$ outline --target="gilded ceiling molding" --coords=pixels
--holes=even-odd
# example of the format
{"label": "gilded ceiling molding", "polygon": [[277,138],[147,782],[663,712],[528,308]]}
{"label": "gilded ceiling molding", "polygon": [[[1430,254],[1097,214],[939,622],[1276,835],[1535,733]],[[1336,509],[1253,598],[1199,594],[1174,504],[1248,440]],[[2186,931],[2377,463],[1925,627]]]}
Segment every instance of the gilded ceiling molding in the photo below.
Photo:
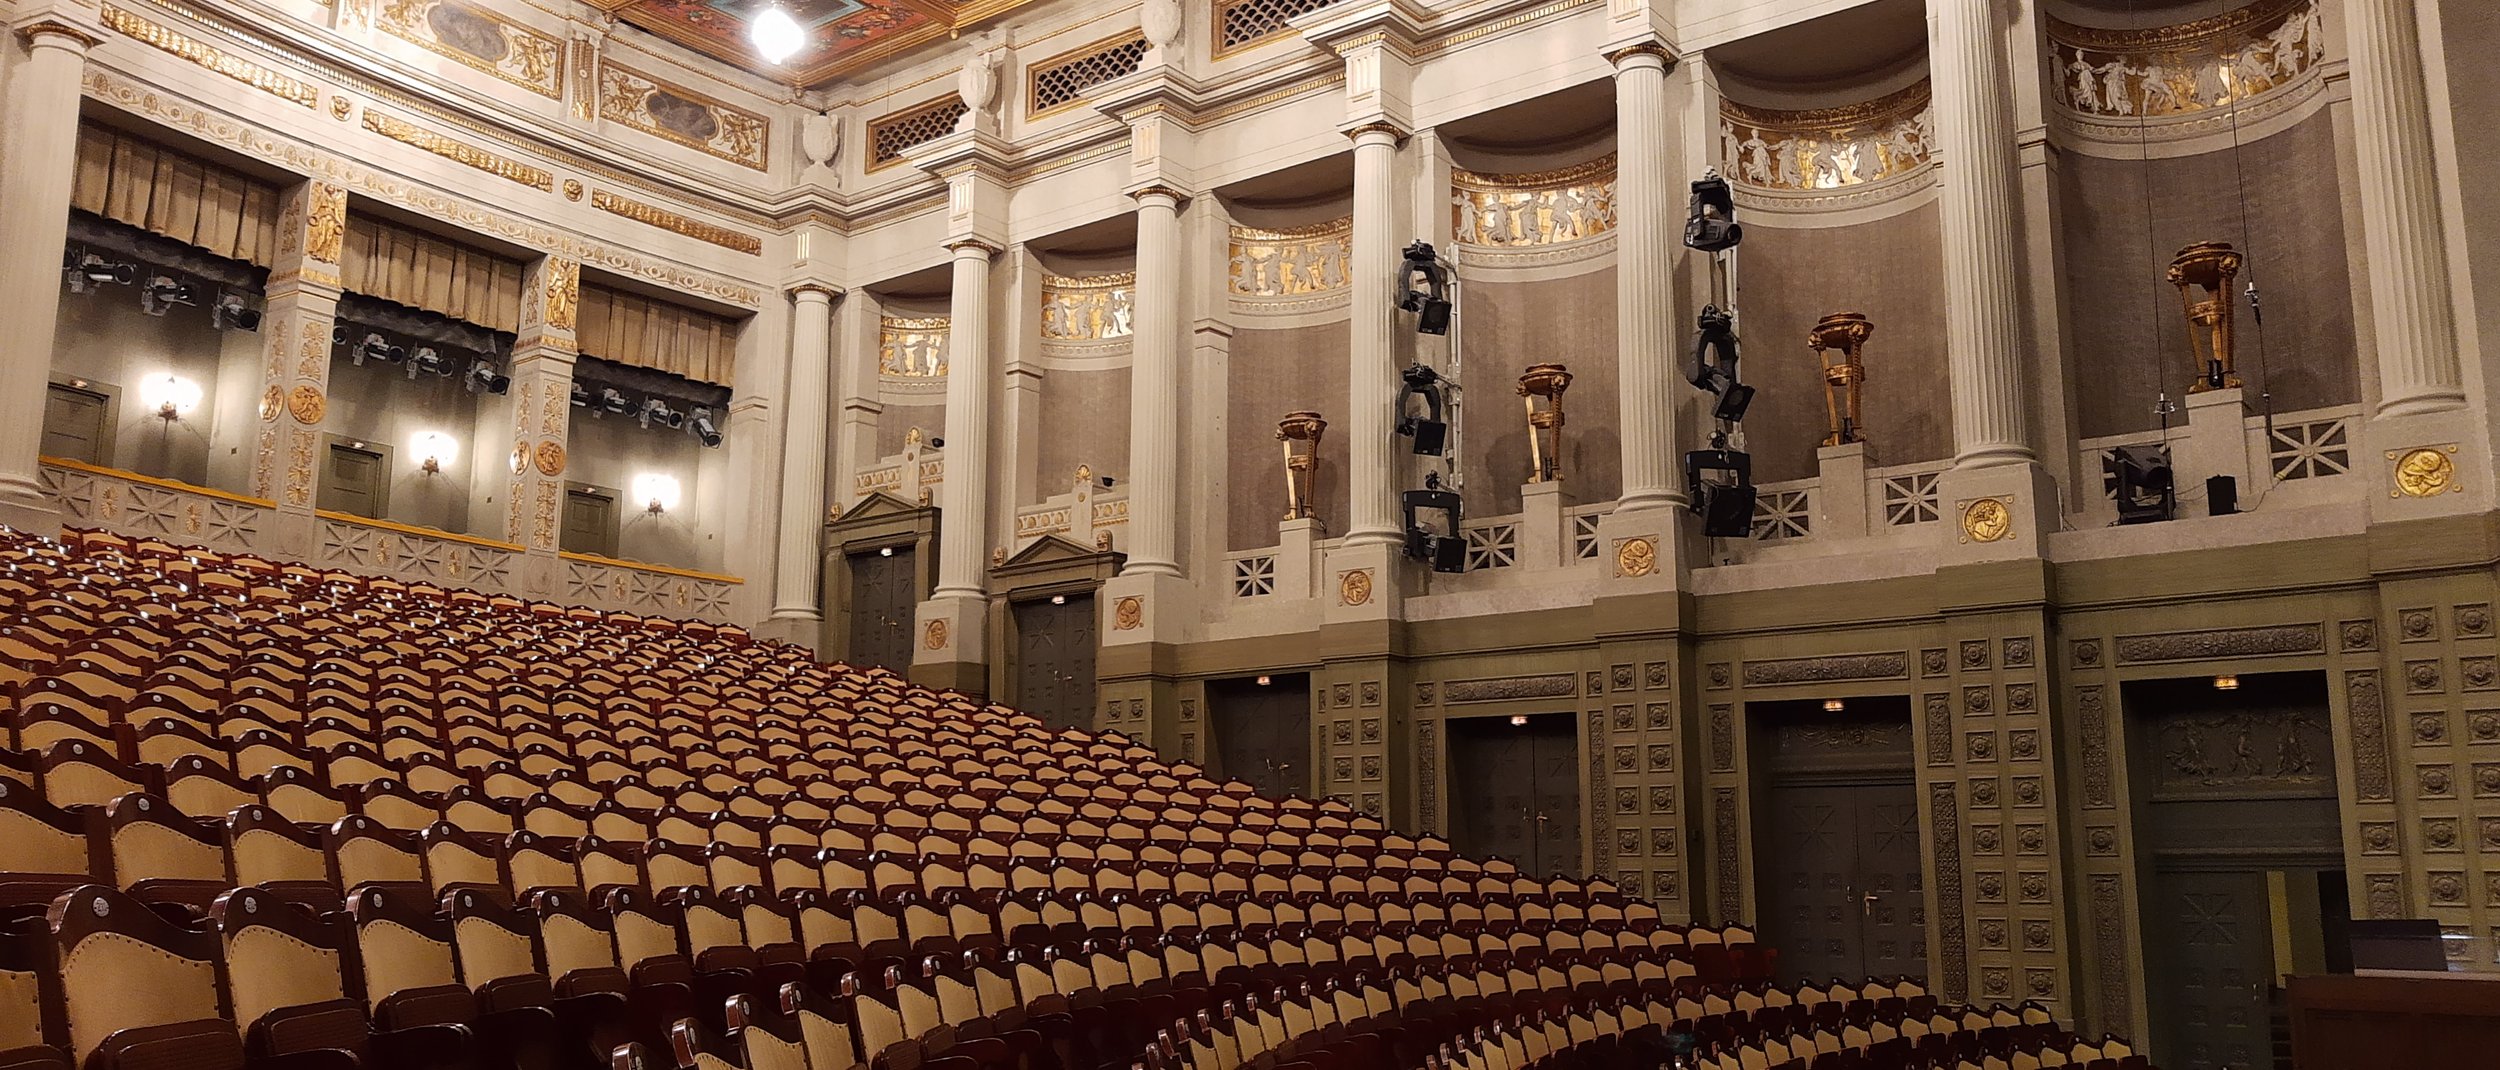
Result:
{"label": "gilded ceiling molding", "polygon": [[1720,112],[1720,170],[1734,181],[1757,190],[1816,191],[1884,182],[1917,172],[1931,161],[1935,150],[1928,81],[1923,81],[1874,100],[1841,107],[1788,111],[1753,108],[1722,98]]}
{"label": "gilded ceiling molding", "polygon": [[759,171],[768,168],[769,119],[624,67],[603,61],[598,71],[600,117]]}
{"label": "gilded ceiling molding", "polygon": [[948,343],[950,324],[949,317],[902,317],[880,316],[880,372],[881,376],[920,379],[945,377],[948,370]]}
{"label": "gilded ceiling molding", "polygon": [[2210,18],[2148,29],[2108,30],[2077,26],[2051,17],[2047,21],[2057,82],[2056,101],[2071,112],[2095,117],[2158,118],[2229,107],[2299,79],[2324,61],[2326,45],[2321,13],[2311,0],[2262,0]]}
{"label": "gilded ceiling molding", "polygon": [[363,113],[361,124],[367,130],[493,175],[546,192],[553,192],[555,177],[548,171],[512,160],[440,134],[369,107]]}
{"label": "gilded ceiling molding", "polygon": [[463,65],[553,99],[562,99],[566,42],[480,8],[448,0],[384,0],[377,24],[390,34]]}
{"label": "gilded ceiling molding", "polygon": [[1290,298],[1342,289],[1348,286],[1347,268],[1351,252],[1351,217],[1301,227],[1273,230],[1235,225],[1230,228],[1228,290],[1234,298]]}
{"label": "gilded ceiling molding", "polygon": [[593,189],[590,202],[599,210],[753,256],[761,256],[762,240],[755,236],[695,219],[603,190]]}
{"label": "gilded ceiling molding", "polygon": [[82,74],[85,93],[169,127],[265,161],[295,173],[341,185],[355,193],[510,242],[573,258],[612,272],[752,310],[760,305],[763,295],[752,286],[645,257],[563,231],[489,211],[386,172],[272,136],[258,128],[197,107],[159,88],[130,81],[91,63]]}
{"label": "gilded ceiling molding", "polygon": [[320,94],[317,87],[213,47],[170,28],[108,4],[102,8],[102,23],[112,30],[206,69],[308,108],[316,106]]}
{"label": "gilded ceiling molding", "polygon": [[1044,274],[1042,290],[1042,338],[1047,342],[1074,343],[1102,342],[1125,339],[1132,336],[1136,275],[1133,271],[1094,276],[1068,277]]}
{"label": "gilded ceiling molding", "polygon": [[1459,244],[1512,248],[1574,243],[1610,232],[1615,222],[1616,157],[1612,154],[1567,168],[1527,173],[1492,175],[1452,170],[1453,235]]}

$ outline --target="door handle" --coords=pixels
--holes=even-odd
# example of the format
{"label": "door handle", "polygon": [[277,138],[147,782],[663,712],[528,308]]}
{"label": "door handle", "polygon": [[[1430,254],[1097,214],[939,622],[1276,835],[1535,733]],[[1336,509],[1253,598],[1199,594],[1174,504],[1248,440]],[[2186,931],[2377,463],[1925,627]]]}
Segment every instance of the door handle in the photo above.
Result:
{"label": "door handle", "polygon": [[1862,905],[1862,917],[1871,917],[1872,906],[1880,897],[1872,892],[1860,897]]}

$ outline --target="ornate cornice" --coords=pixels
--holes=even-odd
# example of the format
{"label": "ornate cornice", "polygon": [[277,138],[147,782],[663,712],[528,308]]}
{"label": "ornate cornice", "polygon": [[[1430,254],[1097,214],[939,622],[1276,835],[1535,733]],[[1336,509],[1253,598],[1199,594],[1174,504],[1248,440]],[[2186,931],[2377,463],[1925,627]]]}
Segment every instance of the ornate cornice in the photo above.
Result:
{"label": "ornate cornice", "polygon": [[362,115],[361,125],[367,130],[473,168],[546,192],[553,192],[555,177],[548,171],[512,160],[424,128],[368,106]]}
{"label": "ornate cornice", "polygon": [[620,196],[605,190],[594,189],[590,195],[593,206],[603,211],[677,233],[694,239],[755,256],[762,254],[762,240],[756,236],[687,217],[664,209]]}
{"label": "ornate cornice", "polygon": [[[117,7],[107,5],[102,8],[102,18],[107,28],[218,74],[223,75],[308,108],[316,105],[320,93],[318,87],[223,51],[166,26],[148,20]],[[58,23],[40,23],[36,25],[62,25],[68,32],[84,36],[84,31]],[[33,26],[22,32],[35,32]]]}

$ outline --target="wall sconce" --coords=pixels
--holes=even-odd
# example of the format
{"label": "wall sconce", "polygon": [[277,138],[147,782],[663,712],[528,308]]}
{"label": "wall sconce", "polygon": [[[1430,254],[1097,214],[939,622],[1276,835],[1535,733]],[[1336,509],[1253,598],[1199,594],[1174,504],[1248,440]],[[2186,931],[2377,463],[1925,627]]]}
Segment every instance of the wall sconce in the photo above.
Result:
{"label": "wall sconce", "polygon": [[1837,713],[1845,711],[1845,700],[1837,698],[1825,700],[1822,705],[1825,712]]}
{"label": "wall sconce", "polygon": [[634,499],[645,503],[646,514],[657,516],[677,507],[680,500],[681,488],[677,479],[663,474],[647,473],[635,476],[631,484]]}
{"label": "wall sconce", "polygon": [[[1565,422],[1561,399],[1574,378],[1565,365],[1557,363],[1531,365],[1519,378],[1516,392],[1522,397],[1528,421],[1532,463],[1531,483],[1542,483],[1559,478],[1560,429]],[[1538,406],[1540,398],[1545,402],[1543,409]]]}
{"label": "wall sconce", "polygon": [[2241,387],[2242,383],[2234,369],[2234,308],[2231,287],[2244,259],[2228,242],[2202,242],[2181,249],[2167,271],[2167,279],[2180,290],[2189,326],[2190,348],[2198,363],[2196,379],[2189,389],[2190,393]]}
{"label": "wall sconce", "polygon": [[2233,691],[2239,688],[2239,678],[2234,674],[2222,674],[2214,677],[2212,682],[2214,689],[2224,691]]}
{"label": "wall sconce", "polygon": [[1512,715],[1509,720],[1510,724],[1515,727],[1525,727],[1529,725],[1531,719],[1526,715]]}
{"label": "wall sconce", "polygon": [[420,458],[419,470],[428,475],[439,475],[443,466],[456,458],[458,447],[457,441],[445,432],[429,431],[416,434],[411,443],[411,452]]}
{"label": "wall sconce", "polygon": [[195,411],[203,400],[203,389],[195,381],[168,373],[143,380],[140,386],[142,404],[155,410],[157,416],[170,424]]}
{"label": "wall sconce", "polygon": [[1820,356],[1826,393],[1829,432],[1822,445],[1835,446],[1865,441],[1861,428],[1861,393],[1865,375],[1861,359],[1862,349],[1875,327],[1862,313],[1844,312],[1825,315],[1809,333],[1808,346]]}
{"label": "wall sconce", "polygon": [[[1316,412],[1296,411],[1279,420],[1276,436],[1283,444],[1288,501],[1286,521],[1312,518],[1316,455],[1328,423]],[[1297,443],[1302,445],[1297,453]]]}

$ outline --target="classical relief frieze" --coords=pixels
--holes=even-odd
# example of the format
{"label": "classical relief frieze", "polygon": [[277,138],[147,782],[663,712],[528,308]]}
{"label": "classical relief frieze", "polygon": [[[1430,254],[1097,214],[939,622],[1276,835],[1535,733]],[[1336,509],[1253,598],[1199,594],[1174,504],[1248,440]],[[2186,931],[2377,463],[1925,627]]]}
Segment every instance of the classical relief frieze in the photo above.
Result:
{"label": "classical relief frieze", "polygon": [[604,119],[762,171],[767,168],[769,121],[763,116],[740,109],[624,67],[603,63],[599,72],[599,115]]}
{"label": "classical relief frieze", "polygon": [[1780,191],[1818,191],[1883,182],[1909,175],[1929,163],[1935,152],[1928,83],[1922,82],[1872,101],[1842,107],[1789,111],[1755,108],[1722,99],[1720,119],[1720,168],[1731,180],[1753,189]]}
{"label": "classical relief frieze", "polygon": [[554,180],[551,173],[543,169],[524,164],[440,134],[368,106],[363,114],[362,125],[367,130],[473,168],[546,192],[552,192]]}
{"label": "classical relief frieze", "polygon": [[1289,298],[1342,289],[1349,285],[1346,273],[1351,250],[1351,217],[1305,227],[1274,230],[1237,226],[1231,228],[1229,250],[1229,292],[1236,298]]}
{"label": "classical relief frieze", "polygon": [[1750,686],[1775,685],[1855,680],[1906,679],[1908,674],[1908,655],[1898,652],[1788,659],[1747,663],[1743,669],[1744,682]]}
{"label": "classical relief frieze", "polygon": [[2102,117],[2164,117],[2231,107],[2298,79],[2324,60],[2326,45],[2320,11],[2307,0],[2264,0],[2226,13],[2186,23],[2136,30],[2104,30],[2073,25],[2051,17],[2046,20],[2057,80],[2056,101],[2074,113]]}
{"label": "classical relief frieze", "polygon": [[592,190],[591,203],[599,210],[750,255],[762,255],[762,240],[756,236],[705,222],[603,190]]}
{"label": "classical relief frieze", "polygon": [[1610,155],[1568,168],[1519,174],[1480,174],[1464,171],[1452,172],[1453,235],[1459,244],[1508,248],[1554,245],[1582,241],[1612,231],[1615,220],[1615,156]]}
{"label": "classical relief frieze", "polygon": [[1554,674],[1487,679],[1451,681],[1444,685],[1443,694],[1446,701],[1453,704],[1543,698],[1568,697],[1576,694],[1576,678],[1573,673]]}
{"label": "classical relief frieze", "polygon": [[343,157],[277,138],[258,128],[194,106],[169,93],[131,81],[91,64],[82,75],[85,93],[166,126],[303,175],[338,184],[359,195],[510,242],[574,258],[612,272],[748,308],[759,306],[762,294],[753,287],[659,261],[565,232],[477,207],[391,173],[355,163]]}
{"label": "classical relief frieze", "polygon": [[937,378],[948,374],[948,341],[950,322],[948,317],[880,317],[880,373],[886,376],[912,378]]}
{"label": "classical relief frieze", "polygon": [[2299,625],[2123,636],[2116,640],[2117,661],[2121,665],[2226,658],[2310,653],[2323,651],[2323,629],[2317,625]]}
{"label": "classical relief frieze", "polygon": [[565,42],[503,17],[481,6],[444,0],[384,0],[376,23],[386,32],[462,64],[550,98],[562,97]]}
{"label": "classical relief frieze", "polygon": [[1045,341],[1071,343],[1097,342],[1124,339],[1133,334],[1136,276],[1133,271],[1094,276],[1074,277],[1044,275],[1042,291],[1042,336]]}

